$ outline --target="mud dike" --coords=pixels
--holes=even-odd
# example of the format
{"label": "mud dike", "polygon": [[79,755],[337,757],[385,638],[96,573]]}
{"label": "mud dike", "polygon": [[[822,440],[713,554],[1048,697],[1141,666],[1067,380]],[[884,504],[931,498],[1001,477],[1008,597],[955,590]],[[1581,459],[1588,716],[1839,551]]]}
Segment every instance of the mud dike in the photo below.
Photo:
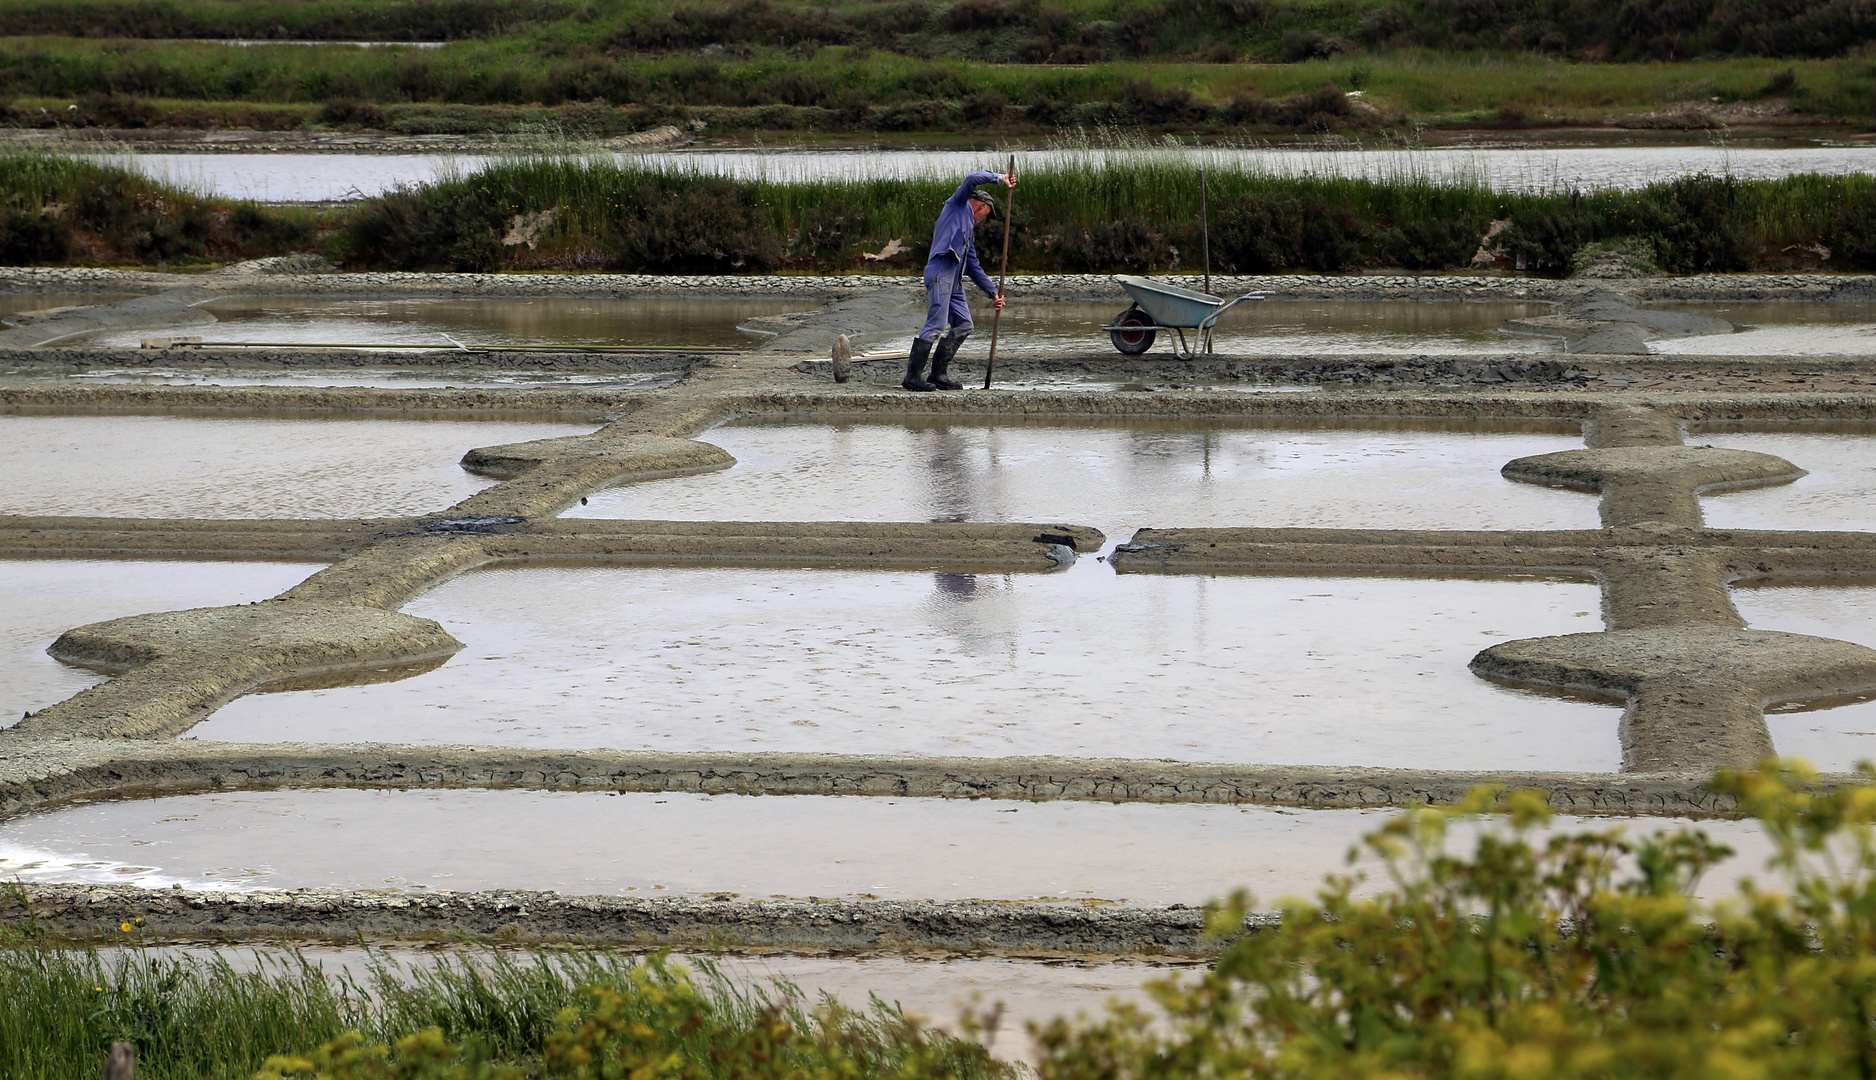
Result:
{"label": "mud dike", "polygon": [[[1876,651],[1843,640],[1747,628],[1729,588],[1761,580],[1844,584],[1876,576],[1876,535],[1854,531],[1753,531],[1703,526],[1701,495],[1792,482],[1807,464],[1760,452],[1689,444],[1689,426],[1744,423],[1764,432],[1876,420],[1876,394],[1814,388],[1797,372],[1783,390],[1765,388],[1771,357],[1752,365],[1749,383],[1709,364],[1698,389],[1674,389],[1675,365],[1657,361],[1660,383],[1495,379],[1492,385],[1358,387],[1300,394],[997,391],[915,395],[864,385],[835,386],[792,357],[753,352],[696,362],[675,387],[655,391],[433,390],[83,386],[0,388],[0,410],[16,415],[611,418],[590,434],[467,449],[462,466],[502,482],[433,513],[365,520],[0,517],[0,555],[10,559],[265,559],[329,565],[263,603],[140,614],[68,629],[49,650],[57,659],[114,676],[0,730],[0,812],[10,817],[86,802],[256,790],[484,789],[603,793],[672,792],[906,800],[978,799],[1350,809],[1452,801],[1485,781],[1546,790],[1564,813],[1647,817],[1727,814],[1731,808],[1703,786],[1714,767],[1748,765],[1778,750],[1764,719],[1767,707],[1876,693]],[[1619,701],[1620,771],[1451,770],[1100,758],[895,755],[369,743],[211,743],[186,736],[225,705],[257,689],[290,691],[420,677],[464,648],[441,623],[402,612],[415,597],[470,570],[494,566],[882,569],[963,574],[1051,574],[1103,553],[1119,575],[1393,575],[1425,580],[1551,577],[1600,586],[1602,630],[1504,641],[1476,654],[1470,670],[1484,681]],[[1499,463],[1508,480],[1598,495],[1601,528],[1496,531],[1212,527],[1143,528],[1110,549],[1100,529],[1072,519],[1019,522],[603,520],[560,515],[616,485],[724,471],[737,460],[702,436],[724,421],[927,422],[937,418],[1042,423],[1323,425],[1539,423],[1580,427],[1583,446]],[[488,938],[688,947],[1174,955],[1204,953],[1200,912],[1187,905],[1017,901],[585,896],[503,890],[420,894],[321,890],[235,892],[40,883],[26,888],[31,916],[84,936],[140,917],[158,939]],[[1104,649],[1126,650],[1127,627],[1108,626]],[[1334,718],[1359,743],[1363,716]]]}

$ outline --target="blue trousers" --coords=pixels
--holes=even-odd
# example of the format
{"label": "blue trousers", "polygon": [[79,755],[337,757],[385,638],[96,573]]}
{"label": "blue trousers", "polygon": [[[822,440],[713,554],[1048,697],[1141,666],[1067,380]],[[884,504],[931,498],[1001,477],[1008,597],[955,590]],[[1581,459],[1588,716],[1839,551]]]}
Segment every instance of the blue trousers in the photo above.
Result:
{"label": "blue trousers", "polygon": [[933,256],[924,269],[924,282],[928,295],[928,316],[918,336],[922,340],[933,343],[949,329],[950,336],[961,339],[972,331],[973,324],[963,285],[963,266],[961,260],[951,252],[942,252]]}

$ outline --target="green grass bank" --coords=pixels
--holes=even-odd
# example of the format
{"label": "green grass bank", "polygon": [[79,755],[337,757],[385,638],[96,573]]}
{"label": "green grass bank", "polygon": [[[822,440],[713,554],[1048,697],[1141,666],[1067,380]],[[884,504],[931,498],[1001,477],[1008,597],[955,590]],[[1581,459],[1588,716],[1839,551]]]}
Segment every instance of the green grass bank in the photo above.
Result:
{"label": "green grass bank", "polygon": [[1703,56],[1822,57],[1853,53],[1876,34],[1865,7],[1855,3],[1770,0],[1749,4],[1696,0],[1637,2],[1630,0],[970,0],[530,0],[383,0],[369,5],[338,0],[15,0],[0,11],[0,35],[77,34],[98,38],[235,38],[301,40],[452,41],[503,36],[604,52],[680,52],[711,48],[781,53],[824,46],[848,46],[925,57],[953,56],[994,63],[1083,63],[1109,59],[1171,57],[1288,62],[1348,52],[1386,52],[1410,46],[1447,51],[1494,49],[1593,59],[1685,59]]}
{"label": "green grass bank", "polygon": [[153,182],[129,170],[70,157],[14,152],[0,154],[0,265],[139,265],[213,261],[280,253],[313,245],[319,221],[312,210],[260,206],[245,202],[207,199]]}
{"label": "green grass bank", "polygon": [[[1207,173],[1212,267],[1219,272],[1505,269],[1562,276],[1601,250],[1619,250],[1640,268],[1680,274],[1797,267],[1876,268],[1876,178],[1802,176],[1763,182],[1694,175],[1633,192],[1604,191],[1515,194],[1410,176],[1379,180],[1281,176],[1216,166]],[[709,273],[915,269],[922,266],[935,214],[959,179],[951,176],[838,183],[778,179],[740,182],[561,156],[504,161],[470,175],[391,193],[343,213],[326,242],[330,253],[347,266],[411,269],[604,269],[640,272]],[[1195,271],[1200,257],[1200,174],[1196,159],[1144,152],[1076,155],[1024,172],[1012,219],[1011,266],[1025,272]],[[864,259],[897,238],[908,251],[884,263]],[[980,251],[1000,248],[1000,225],[982,226]]]}
{"label": "green grass bank", "polygon": [[[686,1069],[643,1076],[942,1076],[981,1080],[1005,1074],[977,1044],[921,1030],[882,1004],[858,1013],[806,1000],[788,985],[736,986],[711,970],[576,949],[523,955],[489,948],[445,956],[430,964],[402,966],[379,959],[363,977],[327,974],[296,954],[260,954],[248,970],[237,970],[221,956],[126,948],[103,954],[57,947],[28,937],[0,946],[0,984],[10,1003],[0,1014],[0,1073],[12,1080],[93,1080],[112,1041],[136,1046],[138,1080],[247,1080],[275,1058],[274,1074],[372,1078],[399,1076],[624,1076],[628,1073],[568,1070],[571,1060],[629,1057],[655,1065],[667,1058],[686,1063]],[[402,1071],[377,1070],[372,1045],[397,1045]],[[125,941],[137,945],[138,928],[126,927]]]}
{"label": "green grass bank", "polygon": [[[1610,128],[1706,130],[1747,123],[1789,129],[1857,127],[1876,121],[1876,65],[1866,59],[1706,59],[1691,61],[1588,64],[1529,54],[1448,54],[1417,50],[1266,65],[1127,59],[1082,65],[986,64],[829,46],[791,57],[701,53],[589,55],[510,38],[465,41],[434,50],[0,37],[0,122],[23,128],[220,128],[378,130],[410,134],[501,132],[555,110],[564,125],[607,135],[673,122],[708,135],[754,130],[808,133],[1053,133],[1063,127],[1115,124],[1226,137],[1328,131],[1412,139],[1422,128]],[[1328,109],[1313,100],[1323,91],[1359,96]],[[1757,110],[1750,117],[1727,112],[1742,102]]]}
{"label": "green grass bank", "polygon": [[[840,182],[772,178],[736,181],[591,157],[566,148],[505,158],[482,169],[331,210],[284,208],[205,198],[162,186],[111,164],[30,153],[0,153],[0,264],[94,265],[204,263],[315,249],[349,269],[610,271],[672,273],[915,271],[923,264],[933,219],[959,178],[950,175]],[[1488,270],[1564,276],[1598,254],[1617,253],[1640,272],[1694,273],[1818,268],[1876,270],[1876,177],[1802,175],[1769,182],[1691,175],[1631,192],[1558,190],[1524,194],[1406,174],[1380,180],[1272,175],[1214,160],[1207,174],[1212,265],[1220,273]],[[1021,272],[1191,272],[1199,266],[1201,156],[1144,149],[1068,151],[1024,174],[1012,221],[1011,266]],[[1000,224],[985,225],[980,250],[1000,247]],[[904,250],[887,260],[868,260],[896,239]]]}

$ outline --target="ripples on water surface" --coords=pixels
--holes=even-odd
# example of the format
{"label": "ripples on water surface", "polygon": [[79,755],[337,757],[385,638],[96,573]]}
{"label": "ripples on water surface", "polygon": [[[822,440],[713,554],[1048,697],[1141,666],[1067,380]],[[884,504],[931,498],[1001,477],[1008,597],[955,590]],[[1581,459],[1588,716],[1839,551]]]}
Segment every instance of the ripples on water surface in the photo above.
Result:
{"label": "ripples on water surface", "polygon": [[[1735,588],[1731,593],[1736,607],[1750,627],[1851,641],[1876,648],[1876,588],[1849,586],[1824,587],[1775,586]],[[1802,758],[1823,770],[1848,771],[1861,761],[1876,760],[1876,701],[1860,701],[1828,708],[1807,707],[1804,703],[1774,708],[1765,716],[1778,753]]]}
{"label": "ripples on water surface", "polygon": [[1695,431],[1688,436],[1688,443],[1761,452],[1781,457],[1806,470],[1808,474],[1790,483],[1703,496],[1700,501],[1704,520],[1714,528],[1739,529],[1876,531],[1876,429],[1864,429],[1834,432],[1755,432]]}
{"label": "ripples on water surface", "polygon": [[[232,296],[203,305],[220,323],[186,330],[208,342],[297,345],[479,347],[530,346],[759,347],[766,339],[760,317],[812,310],[821,302],[811,298],[411,298],[381,299]],[[1225,316],[1216,335],[1218,352],[1239,356],[1548,353],[1558,349],[1555,340],[1502,333],[1504,322],[1550,313],[1548,304],[1495,301],[1347,301],[1276,299],[1240,305]],[[1735,333],[1655,342],[1650,348],[1663,354],[1858,355],[1876,353],[1876,303],[1753,302],[1649,305],[1714,315],[1740,327]],[[1117,287],[1111,300],[1066,302],[1027,298],[1018,277],[1001,326],[1001,347],[1032,354],[1116,356],[1102,327],[1128,306]],[[109,303],[118,296],[0,293],[0,314],[74,304]],[[100,332],[82,340],[89,347],[136,347],[152,330]],[[916,328],[916,316],[907,315],[904,333],[865,337],[864,349],[904,349]],[[981,357],[987,346],[990,311],[978,301],[979,332],[962,353],[967,362]],[[1163,330],[1150,356],[1168,356],[1174,337]],[[509,378],[542,378],[518,371]]]}
{"label": "ripples on water surface", "polygon": [[1615,769],[1617,709],[1501,688],[1472,676],[1466,665],[1478,650],[1506,639],[1598,629],[1597,587],[1586,582],[1117,575],[1090,556],[1068,573],[993,574],[731,569],[537,568],[486,570],[458,576],[404,609],[440,622],[467,648],[437,670],[396,683],[244,696],[195,729],[201,738],[225,741],[392,741],[679,751],[746,750],[988,757],[1042,755],[1437,768]]}
{"label": "ripples on water surface", "polygon": [[738,459],[731,469],[697,476],[635,483],[598,492],[568,516],[704,520],[1059,521],[1096,526],[1121,541],[1138,528],[1212,526],[1483,529],[1596,528],[1599,522],[1594,496],[1508,481],[1498,471],[1513,458],[1582,447],[1573,423],[1482,431],[1427,425],[1336,426],[1132,421],[1045,425],[1016,422],[927,420],[898,423],[739,422],[720,426],[699,436]]}
{"label": "ripples on water surface", "polygon": [[[417,298],[373,299],[234,296],[215,300],[201,308],[221,321],[212,325],[187,328],[187,334],[212,342],[361,345],[428,345],[444,348],[513,345],[595,345],[751,347],[765,341],[765,335],[737,329],[750,318],[813,309],[819,300],[755,299],[666,300],[643,298]],[[136,347],[151,330],[100,333],[84,340],[87,346]]]}
{"label": "ripples on water surface", "polygon": [[[222,322],[187,330],[207,343],[230,342],[287,344],[483,346],[524,345],[627,345],[660,347],[758,347],[768,336],[738,327],[756,317],[811,310],[821,302],[814,299],[744,299],[538,298],[366,300],[362,299],[230,297],[203,306]],[[1557,349],[1550,340],[1503,335],[1497,328],[1507,320],[1549,313],[1549,305],[1493,302],[1362,302],[1275,300],[1239,306],[1223,320],[1216,338],[1221,352],[1260,355],[1317,352],[1367,354],[1546,352]],[[1019,285],[1001,326],[1000,346],[1014,350],[1116,354],[1101,329],[1129,302],[1117,288],[1113,300],[1085,303],[1023,302]],[[90,347],[136,347],[151,331],[127,330],[92,335],[83,342]],[[868,347],[907,348],[920,318],[908,314],[903,337],[867,338]],[[980,332],[967,348],[967,357],[987,349],[989,311],[979,311]],[[1164,333],[1154,352],[1167,353],[1173,340]]]}
{"label": "ripples on water surface", "polygon": [[[1172,157],[1204,162],[1213,169],[1240,168],[1282,174],[1422,178],[1438,182],[1476,181],[1505,190],[1534,191],[1568,188],[1635,187],[1693,172],[1727,173],[1751,180],[1809,172],[1839,175],[1876,170],[1876,147],[1745,148],[1669,146],[1637,147],[1330,151],[1309,149],[1060,151],[1031,151],[1018,154],[1018,173],[1053,163]],[[217,195],[273,201],[323,202],[375,196],[399,184],[428,182],[442,175],[475,170],[492,159],[482,155],[210,154],[142,154],[115,158],[156,177]],[[616,156],[618,160],[716,175],[783,180],[856,180],[869,177],[961,176],[971,170],[1007,167],[1003,152],[891,150],[764,150],[684,150]]]}
{"label": "ripples on water surface", "polygon": [[88,516],[230,518],[361,518],[440,511],[497,481],[464,471],[457,462],[472,447],[588,433],[596,425],[536,422],[228,419],[128,416],[6,416],[0,418],[0,514]]}
{"label": "ripples on water surface", "polygon": [[[1196,905],[1246,885],[1265,909],[1281,897],[1313,894],[1326,873],[1344,871],[1346,851],[1391,815],[1380,810],[1310,810],[1202,804],[1124,804],[904,798],[496,791],[322,791],[220,793],[81,805],[11,820],[0,827],[0,871],[10,879],[189,884],[223,888],[530,889],[572,894],[710,895],[908,899],[996,899],[1087,898]],[[1741,853],[1700,882],[1700,896],[1732,890],[1739,874],[1759,871],[1769,850],[1755,821],[1704,821],[1699,826]],[[1559,816],[1550,830],[1606,829],[1611,819]],[[1637,834],[1684,827],[1683,818],[1626,822]],[[1387,874],[1371,860],[1363,861],[1370,878],[1359,894],[1387,887]],[[1463,848],[1469,829],[1455,829],[1454,848]]]}
{"label": "ripples on water surface", "polygon": [[99,674],[62,664],[44,652],[65,631],[89,623],[143,613],[257,602],[285,591],[325,566],[307,563],[51,560],[0,560],[0,597],[5,597],[5,615],[0,620],[0,727],[16,722],[23,712],[42,709],[103,680]]}

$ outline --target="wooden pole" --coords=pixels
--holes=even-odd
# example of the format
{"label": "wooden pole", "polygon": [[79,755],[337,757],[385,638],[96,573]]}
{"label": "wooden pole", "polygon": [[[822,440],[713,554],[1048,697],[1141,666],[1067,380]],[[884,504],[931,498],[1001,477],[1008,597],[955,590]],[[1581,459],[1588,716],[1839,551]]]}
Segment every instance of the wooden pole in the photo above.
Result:
{"label": "wooden pole", "polygon": [[[1014,188],[1010,186],[1006,202],[1005,227],[999,276],[997,296],[1003,298],[1007,269],[1014,201]],[[995,354],[1000,330],[1001,306],[993,312],[993,331],[986,368],[986,375],[983,389],[987,390],[991,388]],[[1011,153],[1008,176],[1014,178],[1015,157]]]}
{"label": "wooden pole", "polygon": [[[1206,180],[1204,166],[1199,167],[1199,176],[1201,191],[1201,227],[1204,280],[1204,290],[1208,295],[1211,291],[1210,276],[1208,209]],[[1209,328],[1205,335],[1205,349],[1208,354],[1212,352],[1212,333]]]}

